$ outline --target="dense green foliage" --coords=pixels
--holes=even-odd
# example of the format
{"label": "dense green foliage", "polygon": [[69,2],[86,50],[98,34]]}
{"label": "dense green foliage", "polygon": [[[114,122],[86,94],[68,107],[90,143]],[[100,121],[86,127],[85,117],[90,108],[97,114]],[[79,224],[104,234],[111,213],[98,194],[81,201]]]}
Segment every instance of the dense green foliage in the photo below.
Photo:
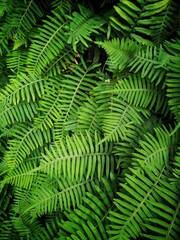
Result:
{"label": "dense green foliage", "polygon": [[167,240],[179,239],[180,233],[180,148],[179,143],[180,109],[180,13],[179,0],[101,0],[97,1],[43,0],[0,0],[0,175],[0,239],[61,240],[117,240],[144,239]]}

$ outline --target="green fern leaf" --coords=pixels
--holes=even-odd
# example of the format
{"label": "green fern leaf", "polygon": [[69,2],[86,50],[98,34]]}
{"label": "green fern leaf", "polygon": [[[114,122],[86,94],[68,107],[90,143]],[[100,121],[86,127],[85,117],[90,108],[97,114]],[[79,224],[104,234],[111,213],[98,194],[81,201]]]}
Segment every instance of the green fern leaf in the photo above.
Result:
{"label": "green fern leaf", "polygon": [[23,101],[25,101],[29,103],[31,101],[36,102],[39,97],[41,98],[44,93],[44,81],[45,79],[40,78],[38,79],[32,76],[28,76],[25,74],[20,74],[22,75],[18,75],[17,78],[13,79],[11,79],[11,84],[9,84],[2,90],[0,94],[0,98],[2,106],[7,106],[11,104],[16,105],[20,102]]}
{"label": "green fern leaf", "polygon": [[131,71],[136,73],[139,72],[141,73],[141,77],[143,78],[147,76],[151,81],[155,81],[156,85],[163,81],[165,77],[167,65],[169,61],[169,55],[164,51],[162,47],[160,48],[155,47],[151,47],[147,46],[147,47],[143,49],[136,53],[136,54],[132,60],[129,65]]}
{"label": "green fern leaf", "polygon": [[134,106],[139,107],[148,108],[150,111],[154,106],[156,113],[162,106],[163,102],[163,98],[162,89],[160,89],[153,83],[151,83],[149,79],[145,78],[143,78],[139,75],[135,75],[133,76],[129,76],[129,78],[127,78],[119,80],[112,90],[106,91],[112,93],[118,96],[118,98],[122,98],[128,102],[129,104],[133,104]]}
{"label": "green fern leaf", "polygon": [[168,88],[167,89],[167,97],[169,98],[168,103],[172,112],[175,114],[175,117],[178,122],[180,122],[180,112],[179,108],[180,104],[180,83],[179,85],[180,77],[180,70],[178,66],[179,66],[180,62],[180,57],[175,57],[171,59],[171,61],[168,66],[169,66],[170,72],[167,73],[167,77],[166,84]]}
{"label": "green fern leaf", "polygon": [[[74,209],[74,210],[67,214],[67,221],[62,221],[61,225],[61,229],[59,232],[60,239],[67,239],[71,235],[70,239],[99,239],[108,239],[108,235],[106,231],[108,224],[107,216],[109,211],[113,206],[112,201],[115,191],[116,187],[114,182],[107,181],[106,179],[102,179],[105,189],[100,188],[99,186],[95,186],[95,194],[90,193],[86,193],[86,197],[83,197],[83,203],[85,204],[79,206],[78,209]],[[106,193],[108,196],[107,198]]]}
{"label": "green fern leaf", "polygon": [[23,72],[25,72],[25,68],[27,57],[27,52],[23,50],[18,50],[11,52],[8,56],[6,62],[7,60],[7,66],[14,74],[19,75]]}
{"label": "green fern leaf", "polygon": [[76,12],[72,13],[71,21],[70,26],[70,31],[68,39],[68,42],[70,45],[71,43],[74,50],[75,51],[76,51],[78,42],[81,42],[84,46],[88,47],[87,41],[88,42],[93,40],[90,37],[91,33],[99,34],[97,30],[100,30],[102,25],[105,23],[104,19],[94,16],[94,15],[91,10],[86,8],[81,5],[78,5],[80,10],[80,13]]}
{"label": "green fern leaf", "polygon": [[42,132],[34,126],[30,125],[23,125],[23,124],[17,126],[14,133],[14,138],[10,140],[9,141],[9,150],[6,154],[4,160],[9,168],[10,169],[12,169],[18,165],[23,162],[23,161],[26,157],[28,155],[33,151],[39,147],[44,145],[45,143],[50,142],[50,131],[48,130]]}
{"label": "green fern leaf", "polygon": [[10,125],[17,122],[24,122],[28,120],[31,121],[33,120],[37,113],[37,110],[38,104],[33,102],[25,103],[27,102],[22,102],[15,106],[10,105],[6,107],[2,107],[0,104],[0,119],[1,127],[4,126]]}
{"label": "green fern leaf", "polygon": [[108,140],[109,141],[119,141],[119,139],[125,140],[124,139],[130,134],[131,134],[136,124],[140,124],[143,121],[141,117],[136,108],[132,106],[122,99],[114,98],[112,98],[112,103],[111,103],[109,111],[105,117],[103,122],[103,126],[102,128],[104,132],[105,137],[100,141],[100,143]]}
{"label": "green fern leaf", "polygon": [[63,48],[59,55],[50,62],[44,70],[43,68],[43,76],[47,76],[47,75],[51,77],[59,75],[64,72],[67,71],[68,71],[68,67],[72,65],[70,64],[75,62],[75,58],[77,54],[75,56],[75,54],[72,49],[68,46]]}
{"label": "green fern leaf", "polygon": [[[37,109],[40,113],[41,111],[41,115],[35,118],[34,119],[35,126],[40,129],[43,130],[43,129],[52,128],[54,122],[61,118],[62,113],[61,112],[61,101],[60,103],[61,97],[61,92],[60,87],[59,78],[49,78],[47,82],[46,83],[44,95],[39,102],[39,105]],[[52,90],[53,88],[53,92]]]}
{"label": "green fern leaf", "polygon": [[71,181],[68,179],[61,177],[61,179],[60,180],[56,179],[57,186],[53,184],[56,180],[52,180],[50,183],[39,184],[36,189],[33,189],[28,198],[24,199],[23,205],[21,205],[21,201],[19,204],[21,213],[25,216],[28,215],[33,219],[46,213],[53,213],[51,212],[58,210],[56,209],[65,210],[70,210],[71,207],[75,208],[76,207],[82,202],[82,198],[85,194],[86,189],[91,192],[93,187],[94,187],[96,181],[95,180],[97,179],[90,179],[88,180],[82,179],[82,181]]}
{"label": "green fern leaf", "polygon": [[97,131],[99,133],[101,128],[102,122],[103,117],[107,109],[103,105],[99,106],[94,100],[88,99],[88,101],[84,103],[85,104],[81,106],[79,110],[79,115],[77,119],[77,130],[83,132],[87,131],[93,136],[95,131]]}
{"label": "green fern leaf", "polygon": [[107,53],[109,57],[108,64],[111,71],[117,70],[120,71],[124,70],[128,65],[130,61],[135,55],[139,48],[136,42],[133,41],[127,38],[125,40],[124,38],[120,40],[118,39],[114,39],[110,41],[105,41],[104,43],[100,43],[100,45],[104,48]]}
{"label": "green fern leaf", "polygon": [[167,165],[166,166],[168,167],[170,163],[169,162],[169,156],[175,150],[173,149],[177,147],[179,140],[179,139],[178,135],[174,136],[170,136],[170,132],[165,128],[156,128],[154,129],[155,133],[155,137],[151,134],[145,134],[144,137],[144,141],[140,140],[139,143],[139,148],[136,148],[136,151],[132,154],[133,156],[133,161],[135,161],[132,165],[136,165],[137,161],[140,165],[140,166],[145,165],[148,163],[150,164],[148,165],[152,164],[152,169],[156,163],[161,166]]}
{"label": "green fern leaf", "polygon": [[[153,213],[147,202],[151,199],[155,204],[161,202],[161,193],[156,191],[156,189],[164,187],[163,184],[163,180],[166,174],[165,168],[157,166],[157,168],[154,166],[153,170],[149,169],[150,165],[148,164],[142,169],[144,174],[139,170],[135,170],[131,169],[132,174],[126,174],[126,183],[121,185],[124,190],[118,193],[119,198],[114,200],[114,205],[115,203],[117,209],[110,212],[109,220],[111,221],[111,229],[107,232],[112,236],[108,239],[116,240],[114,239],[126,239],[135,238],[139,237],[141,233],[146,231],[145,227],[143,223],[147,219],[153,218]],[[176,189],[170,189],[172,185],[168,184],[165,188],[165,191],[170,190],[172,194]],[[166,197],[168,197],[168,193],[165,193]]]}
{"label": "green fern leaf", "polygon": [[63,80],[61,94],[60,99],[61,107],[60,109],[62,113],[61,115],[61,119],[56,122],[54,131],[55,135],[55,140],[59,141],[57,140],[62,137],[63,137],[66,131],[65,128],[67,128],[69,124],[70,125],[71,125],[71,121],[75,120],[79,108],[86,100],[89,93],[93,88],[96,84],[96,79],[95,81],[96,74],[92,71],[99,67],[99,64],[95,64],[93,65],[88,67],[85,65],[82,67],[76,65],[72,65],[71,74],[72,75],[68,74],[64,75],[64,79]]}
{"label": "green fern leaf", "polygon": [[42,28],[39,29],[39,33],[35,38],[29,50],[27,62],[28,65],[27,70],[30,73],[36,76],[39,76],[42,72],[45,67],[55,58],[58,56],[64,47],[65,43],[67,42],[67,38],[65,34],[64,34],[67,30],[67,19],[61,14],[57,13],[53,10],[53,17],[51,16],[48,17],[48,20],[44,20],[44,24]]}
{"label": "green fern leaf", "polygon": [[87,132],[86,137],[81,134],[79,137],[75,135],[71,138],[67,137],[65,142],[61,140],[60,142],[46,151],[46,155],[43,154],[43,158],[40,162],[39,170],[50,175],[51,178],[55,176],[58,177],[63,176],[73,181],[79,179],[81,180],[86,173],[86,179],[93,178],[95,175],[99,180],[104,175],[109,176],[110,172],[112,172],[114,167],[114,158],[110,154],[112,150],[112,145],[107,143],[107,142],[103,144],[99,145],[96,144],[99,142],[99,138],[96,133],[94,141],[93,140]]}

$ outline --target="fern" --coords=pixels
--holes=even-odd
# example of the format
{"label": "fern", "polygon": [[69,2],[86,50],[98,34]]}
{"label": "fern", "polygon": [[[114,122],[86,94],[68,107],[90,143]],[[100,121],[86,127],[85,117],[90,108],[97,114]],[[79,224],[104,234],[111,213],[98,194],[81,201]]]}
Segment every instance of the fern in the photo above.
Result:
{"label": "fern", "polygon": [[135,124],[139,124],[143,121],[140,115],[136,109],[132,106],[123,100],[121,99],[113,98],[111,104],[109,113],[105,116],[103,124],[103,128],[102,128],[105,135],[104,139],[102,141],[108,140],[109,141],[119,141],[119,139],[125,139],[131,132],[135,126]]}
{"label": "fern", "polygon": [[139,75],[134,75],[133,77],[129,76],[130,77],[126,79],[122,79],[118,81],[113,90],[110,90],[110,92],[118,96],[118,98],[122,98],[128,102],[129,104],[133,104],[134,106],[139,107],[147,108],[150,110],[155,106],[157,112],[162,106],[162,103],[160,99],[163,99],[163,94],[160,88],[158,88],[155,84],[150,82],[149,79],[145,78],[141,78],[141,76]]}
{"label": "fern", "polygon": [[108,222],[106,216],[113,206],[112,201],[116,187],[115,179],[110,180],[113,182],[109,182],[105,179],[102,178],[105,190],[103,191],[98,187],[100,186],[95,186],[95,194],[90,193],[86,193],[86,197],[83,197],[83,202],[86,206],[81,205],[76,209],[67,214],[67,220],[62,222],[60,225],[61,229],[59,232],[60,239],[69,239],[68,235],[71,235],[70,239],[108,239],[108,234],[107,236],[106,230],[104,226],[107,226],[103,223]]}
{"label": "fern", "polygon": [[87,47],[88,47],[88,41],[92,41],[92,39],[90,37],[91,33],[95,33],[98,34],[98,33],[97,29],[101,29],[101,26],[105,23],[104,20],[97,16],[94,16],[90,9],[85,8],[80,5],[79,4],[79,9],[80,13],[74,12],[72,15],[70,26],[70,31],[68,39],[68,43],[71,44],[75,52],[79,41],[84,45]]}
{"label": "fern", "polygon": [[[131,237],[136,239],[140,234],[142,232],[146,232],[145,226],[143,223],[145,219],[150,219],[153,217],[153,213],[150,208],[148,204],[149,200],[156,202],[161,202],[161,197],[160,199],[161,193],[157,190],[163,188],[163,180],[165,173],[165,168],[158,168],[158,164],[153,168],[152,172],[147,164],[145,168],[143,168],[144,174],[142,174],[139,170],[135,170],[131,169],[133,175],[127,174],[126,179],[127,184],[122,184],[123,191],[118,192],[119,198],[114,200],[114,204],[116,205],[117,209],[116,211],[111,211],[109,219],[112,223],[111,224],[111,230],[108,232],[113,236],[109,239],[117,239],[121,238],[123,239],[127,239]],[[170,193],[172,193],[176,190],[169,185],[168,185]],[[168,198],[169,193],[163,193]]]}
{"label": "fern", "polygon": [[130,71],[139,72],[140,69],[141,73],[141,77],[143,78],[147,76],[152,80],[150,81],[156,81],[156,84],[159,84],[162,80],[164,77],[166,73],[166,71],[165,69],[169,59],[169,55],[168,57],[161,47],[160,49],[159,47],[158,52],[156,47],[147,47],[145,51],[143,49],[137,53],[134,58],[131,62],[129,66],[131,67]]}
{"label": "fern", "polygon": [[179,204],[180,200],[179,189],[180,164],[179,159],[179,64],[180,57],[179,26],[180,18],[178,0],[138,0],[134,1],[120,0],[81,1],[75,2],[71,1],[1,0],[0,6],[0,167],[0,240],[16,239],[51,240],[108,239],[169,239],[178,240],[180,228]]}
{"label": "fern", "polygon": [[21,101],[28,101],[26,102],[35,101],[40,97],[44,94],[44,79],[40,78],[41,79],[38,79],[32,76],[30,77],[24,74],[20,74],[17,78],[11,80],[11,84],[8,84],[5,89],[3,89],[0,95],[1,104],[4,106],[8,106],[10,104],[16,105]]}
{"label": "fern", "polygon": [[67,128],[69,124],[70,125],[71,125],[71,121],[75,120],[76,114],[78,109],[85,100],[86,102],[86,98],[88,95],[89,91],[91,91],[96,83],[95,79],[96,75],[95,73],[91,73],[92,70],[97,68],[100,65],[94,65],[87,67],[85,64],[82,68],[76,65],[72,65],[71,74],[72,75],[68,74],[64,75],[61,94],[61,101],[60,99],[61,106],[60,110],[62,111],[61,118],[61,119],[56,122],[55,129],[55,139],[58,139],[57,140],[65,135],[68,130]]}
{"label": "fern", "polygon": [[[40,162],[40,166],[39,167],[40,171],[47,173],[51,177],[55,176],[58,177],[62,176],[66,177],[71,180],[75,180],[82,179],[86,172],[86,179],[93,178],[95,175],[99,179],[106,174],[107,178],[113,170],[114,164],[114,158],[110,154],[112,150],[112,144],[102,144],[94,148],[93,140],[88,133],[86,137],[81,136],[79,137],[75,135],[71,138],[67,138],[65,144],[62,140],[58,145],[50,148],[50,151],[47,151],[43,158]],[[96,133],[94,141],[96,145],[99,141],[99,138]],[[70,165],[73,168],[69,168]],[[83,163],[81,162],[83,158]]]}
{"label": "fern", "polygon": [[116,13],[116,16],[110,16],[111,22],[112,27],[122,34],[122,36],[126,37],[130,37],[140,43],[152,46],[153,42],[158,45],[167,37],[167,32],[172,30],[173,23],[177,27],[175,19],[171,16],[178,14],[177,10],[178,2],[169,0],[161,1],[154,1],[150,0],[146,1],[139,1],[137,0],[133,3],[128,0],[123,0],[113,7]]}
{"label": "fern", "polygon": [[180,61],[179,53],[180,49],[180,43],[178,40],[177,43],[173,43],[171,44],[167,42],[167,50],[172,52],[174,56],[171,59],[171,60],[168,65],[169,71],[167,74],[167,78],[166,82],[167,88],[167,95],[169,99],[169,103],[171,110],[175,115],[176,120],[179,122],[180,120],[179,115],[180,113],[178,109],[180,99],[179,96],[179,70],[178,65]]}
{"label": "fern", "polygon": [[9,150],[5,156],[5,161],[9,167],[11,169],[23,162],[27,155],[29,155],[32,151],[41,146],[43,146],[44,143],[49,142],[50,142],[50,132],[48,129],[47,131],[43,133],[35,127],[31,125],[26,125],[26,127],[23,127],[23,125],[19,125],[16,129],[14,133],[14,139],[9,140]]}
{"label": "fern", "polygon": [[[40,33],[36,37],[33,42],[29,50],[28,57],[28,62],[27,60],[28,66],[27,71],[32,74],[36,76],[39,76],[44,68],[56,57],[57,57],[60,52],[64,47],[66,40],[67,42],[67,38],[65,34],[63,33],[67,31],[67,19],[58,13],[54,11],[53,12],[54,17],[50,16],[49,15],[48,20],[44,20],[44,23],[43,28],[39,29]],[[66,24],[66,29],[65,27]]]}
{"label": "fern", "polygon": [[137,43],[127,38],[128,39],[122,39],[121,41],[118,39],[114,39],[111,41],[107,41],[103,43],[101,43],[102,47],[106,50],[108,55],[109,55],[109,59],[108,64],[111,71],[116,70],[121,71],[126,68],[130,60],[131,59],[133,58],[135,54],[138,49],[138,47]]}

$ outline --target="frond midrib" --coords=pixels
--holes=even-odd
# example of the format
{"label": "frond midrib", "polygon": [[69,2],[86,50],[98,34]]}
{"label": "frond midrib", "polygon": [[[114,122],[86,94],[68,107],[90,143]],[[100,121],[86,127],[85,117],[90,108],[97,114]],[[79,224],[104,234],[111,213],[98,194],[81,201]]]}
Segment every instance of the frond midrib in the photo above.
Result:
{"label": "frond midrib", "polygon": [[50,43],[51,41],[54,37],[67,23],[66,21],[65,23],[64,23],[54,32],[46,43],[44,47],[42,49],[35,62],[33,65],[34,70],[33,73],[35,72],[35,68],[36,69],[41,57],[43,53]]}
{"label": "frond midrib", "polygon": [[174,213],[173,218],[170,224],[169,225],[168,231],[166,236],[165,240],[168,240],[170,238],[171,230],[173,229],[174,223],[179,212],[180,208],[180,201],[177,207],[175,212]]}
{"label": "frond midrib", "polygon": [[63,126],[66,121],[71,110],[74,100],[80,86],[89,70],[89,68],[87,68],[82,77],[81,76],[81,80],[78,82],[78,84],[72,96],[71,101],[66,112],[65,117],[64,115],[63,120],[62,125],[63,123]]}
{"label": "frond midrib", "polygon": [[16,33],[18,33],[19,30],[22,22],[25,17],[25,16],[29,9],[31,5],[34,0],[31,0],[28,5],[24,13],[21,17],[21,18],[17,27]]}
{"label": "frond midrib", "polygon": [[18,163],[15,161],[17,160],[19,156],[19,152],[24,143],[24,140],[25,142],[27,136],[31,134],[31,131],[32,133],[35,129],[36,131],[36,126],[35,126],[29,130],[23,137],[18,145],[18,147],[16,144],[17,148],[15,154],[12,160],[12,156],[11,159],[12,161],[13,159],[13,166],[11,161],[10,163],[9,161],[9,157],[7,160],[7,164],[9,164],[9,167],[12,169],[23,160],[21,159],[20,158]]}
{"label": "frond midrib", "polygon": [[82,182],[71,186],[67,188],[62,190],[62,191],[55,193],[54,195],[48,196],[48,198],[41,199],[41,201],[34,204],[30,204],[32,205],[26,209],[22,214],[23,215],[30,211],[30,210],[43,203],[44,202],[49,201],[55,197],[59,196],[65,192],[66,192],[74,188],[76,188],[80,186],[85,185],[85,184],[93,181],[95,179],[89,179],[87,180]]}
{"label": "frond midrib", "polygon": [[[23,89],[29,86],[38,82],[44,81],[46,80],[39,78],[41,79],[36,79],[35,81],[29,82],[25,84],[23,82],[23,85],[21,81],[20,84],[22,85],[18,88],[19,87],[15,85],[16,89],[15,91],[12,91],[12,93],[7,95],[6,98],[5,98],[0,102],[4,104],[8,101],[9,97],[10,98],[18,92]],[[14,84],[13,82],[12,84]]]}
{"label": "frond midrib", "polygon": [[145,202],[150,195],[153,191],[156,186],[159,182],[162,176],[165,169],[165,166],[164,166],[161,171],[158,177],[158,180],[151,186],[149,191],[143,199],[138,205],[138,206],[134,212],[133,212],[128,220],[123,226],[121,232],[120,236],[123,240],[123,237],[125,229],[137,213],[141,207]]}

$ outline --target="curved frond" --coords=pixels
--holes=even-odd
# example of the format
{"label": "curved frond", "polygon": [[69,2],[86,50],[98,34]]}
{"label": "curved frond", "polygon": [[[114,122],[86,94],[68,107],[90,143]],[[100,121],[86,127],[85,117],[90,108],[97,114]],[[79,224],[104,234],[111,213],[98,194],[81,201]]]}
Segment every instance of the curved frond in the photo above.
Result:
{"label": "curved frond", "polygon": [[46,213],[51,213],[59,209],[61,210],[70,210],[71,207],[75,208],[82,202],[82,198],[85,194],[86,191],[92,192],[95,184],[97,184],[96,179],[91,179],[85,180],[83,177],[82,181],[72,181],[66,178],[61,177],[61,179],[53,180],[49,182],[42,184],[38,184],[38,186],[30,192],[28,197],[21,203],[20,199],[19,205],[21,214],[25,216],[25,215],[29,216],[33,219],[37,218],[37,216],[40,216]]}
{"label": "curved frond", "polygon": [[165,2],[167,2],[167,3],[166,7],[159,13],[156,15],[151,17],[151,20],[152,24],[150,28],[152,29],[152,34],[153,42],[157,45],[158,45],[164,42],[164,41],[170,34],[178,29],[178,26],[177,21],[179,4],[178,1],[170,0]]}
{"label": "curved frond", "polygon": [[40,165],[38,169],[42,172],[47,173],[51,178],[55,176],[58,177],[63,176],[73,181],[75,180],[82,179],[85,175],[87,179],[96,177],[100,180],[102,176],[106,175],[108,178],[110,173],[114,171],[114,163],[115,159],[111,153],[112,149],[112,145],[107,143],[108,142],[98,145],[97,145],[100,140],[96,133],[94,139],[87,133],[86,136],[80,135],[81,136],[74,135],[71,137],[67,137],[65,142],[62,140],[54,146],[51,146],[49,150],[46,151],[46,156],[44,153],[41,162],[40,160]]}
{"label": "curved frond", "polygon": [[171,180],[173,184],[175,184],[179,189],[180,183],[180,148],[178,148],[177,155],[176,153],[175,159],[173,163],[173,178]]}
{"label": "curved frond", "polygon": [[15,130],[14,133],[13,139],[9,140],[9,150],[6,154],[4,158],[4,160],[7,164],[10,170],[11,169],[12,169],[18,165],[23,162],[23,161],[26,157],[28,155],[34,150],[48,142],[50,142],[50,131],[48,130],[42,132],[42,131],[38,129],[34,126],[29,124],[30,125],[25,125],[21,124],[23,125],[18,125]]}
{"label": "curved frond", "polygon": [[18,75],[22,73],[23,72],[25,72],[27,56],[27,51],[19,49],[19,50],[14,51],[8,54],[7,59],[7,66],[14,74]]}
{"label": "curved frond", "polygon": [[[179,69],[180,61],[180,55],[179,57],[175,57],[171,59],[171,61],[168,65],[169,70],[170,70],[167,74],[167,78],[166,82],[167,88],[167,97],[169,98],[168,103],[172,112],[173,112],[177,121],[180,122],[180,67]],[[180,46],[179,49],[180,51]]]}
{"label": "curved frond", "polygon": [[180,203],[178,199],[174,199],[176,200],[176,205],[174,206],[170,206],[170,207],[165,204],[158,204],[150,201],[149,203],[149,207],[153,213],[157,215],[156,218],[152,218],[148,219],[144,225],[147,229],[149,229],[150,234],[143,234],[141,235],[147,239],[178,239],[180,233],[179,228],[180,230]]}
{"label": "curved frond", "polygon": [[169,61],[170,56],[164,51],[162,47],[159,48],[155,47],[151,47],[147,46],[146,48],[142,48],[141,50],[136,53],[129,65],[130,69],[131,72],[135,73],[140,72],[142,78],[147,77],[153,82],[154,80],[156,85],[157,85],[164,80],[166,72],[167,65]]}
{"label": "curved frond", "polygon": [[132,40],[131,40],[128,38],[122,38],[121,40],[117,39],[114,39],[110,41],[105,41],[104,43],[100,43],[100,45],[104,48],[107,53],[109,58],[108,61],[108,65],[111,71],[117,70],[120,71],[124,70],[128,65],[131,60],[135,55],[139,48],[137,43]]}
{"label": "curved frond", "polygon": [[75,58],[77,54],[75,54],[73,50],[67,46],[65,46],[62,50],[59,55],[50,62],[44,70],[43,68],[43,76],[47,76],[47,75],[51,77],[59,75],[64,72],[68,71],[69,65],[70,67],[72,62],[73,64],[76,60],[76,58]]}
{"label": "curved frond", "polygon": [[[12,2],[14,3],[8,1],[8,2],[9,7],[7,8],[12,10],[8,11],[6,15],[4,20],[5,20],[1,26],[0,37],[0,55],[2,55],[4,51],[10,52],[9,51],[8,42],[10,38],[14,43],[14,49],[16,49],[23,44],[26,44],[27,42],[26,36],[32,28],[36,23],[38,19],[38,18],[42,17],[42,10],[40,6],[33,0],[28,0],[30,1],[24,1]],[[13,10],[16,9],[16,11]]]}
{"label": "curved frond", "polygon": [[95,16],[94,15],[91,10],[86,8],[83,6],[79,4],[79,9],[80,13],[76,12],[72,13],[72,17],[69,18],[71,19],[70,26],[70,31],[68,34],[68,43],[71,44],[75,52],[77,49],[78,42],[81,42],[84,46],[88,47],[87,41],[88,42],[93,40],[89,37],[92,33],[99,34],[101,27],[105,22],[101,17]]}
{"label": "curved frond", "polygon": [[140,114],[135,107],[128,103],[122,99],[114,98],[112,98],[112,101],[109,108],[109,111],[104,118],[102,130],[103,130],[105,137],[99,142],[103,142],[107,140],[110,141],[119,141],[119,139],[124,140],[133,130],[135,126],[135,125],[139,124],[143,122],[143,120]]}
{"label": "curved frond", "polygon": [[[165,198],[172,204],[176,204],[177,199],[177,195],[176,188],[171,186],[171,184],[166,182],[166,171],[164,167],[163,168],[157,165],[157,167],[154,166],[152,171],[148,163],[142,170],[144,171],[136,170],[131,169],[131,174],[126,174],[126,183],[121,185],[124,190],[118,193],[119,198],[114,199],[114,203],[116,207],[115,211],[111,211],[109,219],[111,222],[110,226],[111,228],[108,232],[111,236],[109,239],[113,240],[118,239],[125,239],[136,238],[140,236],[141,232],[147,232],[146,225],[142,224],[156,216],[152,210],[152,206],[148,205],[149,201],[152,201],[154,206],[163,202],[161,195],[163,194],[164,200]],[[158,223],[158,218],[156,218],[156,222]],[[166,224],[166,221],[164,221],[164,225]],[[165,214],[166,210],[163,211]]]}
{"label": "curved frond", "polygon": [[54,122],[60,119],[62,114],[61,111],[61,94],[60,79],[58,78],[49,78],[48,82],[46,82],[46,85],[44,89],[44,95],[39,102],[39,105],[37,109],[41,114],[41,115],[35,118],[34,119],[35,126],[40,129],[43,130],[43,129],[52,128]]}
{"label": "curved frond", "polygon": [[96,239],[100,240],[105,240],[109,239],[108,237],[107,230],[109,222],[107,218],[109,212],[113,206],[112,200],[115,195],[116,186],[115,182],[107,181],[106,179],[102,179],[103,184],[104,184],[103,188],[95,185],[95,190],[93,194],[88,192],[86,193],[86,197],[83,197],[83,204],[69,213],[66,213],[67,219],[60,224],[59,239],[77,239],[81,240],[86,239],[90,239],[94,240]]}
{"label": "curved frond", "polygon": [[137,0],[133,2],[128,0],[123,0],[116,4],[114,8],[116,15],[110,17],[110,23],[114,29],[121,33],[125,37],[130,37],[136,40],[137,42],[151,46],[153,45],[153,42],[158,45],[164,41],[167,36],[167,33],[172,31],[175,25],[178,29],[178,25],[176,22],[175,16],[178,15],[178,4],[176,1],[168,0],[164,0],[158,1],[160,0],[150,1],[152,0],[144,1],[139,1]]}
{"label": "curved frond", "polygon": [[64,47],[65,43],[67,42],[67,38],[65,34],[67,31],[67,20],[62,13],[60,14],[54,11],[53,12],[53,16],[48,16],[48,20],[44,20],[44,24],[42,28],[39,29],[39,33],[35,38],[29,49],[27,63],[27,71],[32,74],[36,76],[39,76],[42,72],[45,67],[55,58],[58,56]]}
{"label": "curved frond", "polygon": [[0,122],[2,128],[2,126],[4,127],[8,125],[10,125],[17,122],[24,122],[28,120],[30,121],[34,118],[37,113],[37,108],[38,104],[36,103],[31,102],[29,103],[19,103],[18,105],[14,106],[10,105],[6,107],[1,109],[2,106],[0,106]]}
{"label": "curved frond", "polygon": [[156,113],[162,106],[163,102],[163,98],[165,98],[165,93],[163,96],[162,90],[155,85],[156,84],[152,82],[147,78],[143,78],[139,75],[132,75],[134,76],[129,76],[129,78],[127,78],[119,80],[112,90],[106,91],[112,93],[125,100],[130,104],[132,104],[137,107],[142,107],[151,110],[154,106]]}
{"label": "curved frond", "polygon": [[5,89],[2,89],[1,93],[0,91],[0,98],[2,106],[7,106],[11,104],[16,105],[21,101],[25,101],[29,103],[31,101],[35,102],[37,99],[42,97],[44,93],[44,81],[45,79],[40,78],[38,79],[32,76],[28,76],[25,74],[20,74],[22,75],[18,75],[17,78],[11,79],[11,83],[6,85]]}
{"label": "curved frond", "polygon": [[171,136],[169,131],[164,127],[165,128],[156,128],[154,129],[155,133],[155,136],[149,133],[144,135],[144,140],[140,140],[139,143],[139,147],[134,150],[136,151],[132,154],[133,156],[133,165],[137,166],[136,165],[138,162],[138,165],[142,166],[147,164],[148,163],[153,166],[157,164],[161,166],[165,166],[163,165],[169,166],[169,157],[174,150],[174,148],[178,148],[177,147],[179,140],[178,134]]}
{"label": "curved frond", "polygon": [[[25,3],[22,9],[21,10],[21,14],[19,17],[18,23],[17,24],[16,31],[14,35],[15,43],[16,43],[16,39],[17,39],[22,36],[24,36],[24,33],[29,31],[36,23],[39,17],[40,18],[41,18],[43,14],[43,12],[39,5],[34,1],[36,0],[30,0],[26,2]],[[16,45],[16,44],[15,44],[14,49]]]}
{"label": "curved frond", "polygon": [[63,75],[64,79],[63,78],[63,83],[61,84],[62,88],[60,96],[60,101],[61,105],[60,109],[62,114],[61,115],[61,119],[56,122],[54,132],[55,134],[55,140],[57,140],[62,137],[63,137],[65,130],[68,129],[68,125],[71,125],[71,122],[75,121],[75,117],[77,116],[77,112],[79,108],[86,100],[90,92],[97,83],[96,82],[96,76],[95,69],[100,65],[96,64],[95,64],[88,67],[85,65],[82,67],[73,64],[71,70],[70,68],[71,74],[69,74]]}
{"label": "curved frond", "polygon": [[77,118],[77,130],[83,132],[87,131],[93,136],[95,131],[100,132],[104,115],[106,111],[104,110],[108,110],[108,107],[104,108],[106,107],[104,105],[100,105],[95,102],[94,99],[89,98],[80,108],[79,111],[79,115]]}

